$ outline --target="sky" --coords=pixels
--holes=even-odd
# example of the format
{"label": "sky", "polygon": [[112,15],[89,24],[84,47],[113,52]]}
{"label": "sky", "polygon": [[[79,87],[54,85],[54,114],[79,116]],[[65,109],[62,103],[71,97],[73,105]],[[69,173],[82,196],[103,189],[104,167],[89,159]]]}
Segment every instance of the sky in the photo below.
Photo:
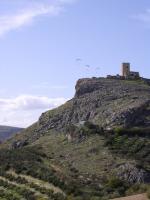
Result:
{"label": "sky", "polygon": [[120,73],[121,65],[122,62],[130,62],[133,71],[139,71],[142,77],[150,78],[150,59],[149,55],[150,49],[150,0],[10,0],[0,0],[0,95],[0,108],[1,112],[0,119],[0,124],[21,127],[26,127],[37,121],[42,112],[56,107],[62,104],[74,96],[76,82],[79,78],[88,77],[104,77],[108,74],[116,74]]}

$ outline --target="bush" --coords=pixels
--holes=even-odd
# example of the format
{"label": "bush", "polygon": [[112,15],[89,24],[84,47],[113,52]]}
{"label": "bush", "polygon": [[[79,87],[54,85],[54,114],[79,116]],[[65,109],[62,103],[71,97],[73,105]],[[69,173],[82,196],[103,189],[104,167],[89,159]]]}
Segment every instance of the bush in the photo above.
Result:
{"label": "bush", "polygon": [[115,177],[113,177],[110,179],[109,180],[107,184],[107,186],[108,186],[113,189],[120,187],[124,186],[123,185],[123,182],[119,179]]}
{"label": "bush", "polygon": [[144,128],[136,127],[130,128],[118,127],[113,130],[114,132],[115,133],[121,135],[136,136],[145,137],[149,137],[150,129],[150,128]]}
{"label": "bush", "polygon": [[126,129],[125,129],[122,127],[117,127],[114,129],[114,133],[120,135],[125,134],[126,133]]}

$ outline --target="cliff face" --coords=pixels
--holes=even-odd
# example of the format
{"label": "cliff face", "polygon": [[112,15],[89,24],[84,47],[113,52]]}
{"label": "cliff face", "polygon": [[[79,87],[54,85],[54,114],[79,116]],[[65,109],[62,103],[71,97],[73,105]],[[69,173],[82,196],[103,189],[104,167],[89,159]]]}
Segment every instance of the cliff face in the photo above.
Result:
{"label": "cliff face", "polygon": [[39,127],[46,129],[52,129],[54,128],[59,130],[69,124],[79,123],[83,121],[90,121],[98,125],[107,129],[110,129],[117,126],[129,127],[138,126],[150,126],[150,87],[142,82],[133,81],[111,80],[106,79],[102,78],[94,78],[92,79],[81,79],[77,82],[76,86],[76,90],[75,97],[64,105],[54,110],[46,112],[40,117],[39,122]]}

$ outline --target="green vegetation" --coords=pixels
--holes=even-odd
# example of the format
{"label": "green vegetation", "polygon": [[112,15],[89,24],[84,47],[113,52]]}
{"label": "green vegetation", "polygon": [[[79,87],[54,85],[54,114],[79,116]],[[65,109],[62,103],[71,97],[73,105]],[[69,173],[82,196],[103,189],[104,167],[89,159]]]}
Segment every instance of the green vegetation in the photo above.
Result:
{"label": "green vegetation", "polygon": [[84,122],[82,123],[84,124],[79,124],[75,125],[71,124],[72,125],[67,126],[65,131],[67,134],[70,133],[75,135],[78,136],[82,137],[83,136],[89,136],[97,134],[101,134],[101,131],[103,134],[103,129],[98,126],[99,125],[94,125],[94,124],[88,121]]}
{"label": "green vegetation", "polygon": [[149,129],[142,129],[140,128],[126,129],[119,128],[114,130],[114,134],[111,134],[108,138],[107,136],[106,144],[113,153],[117,154],[121,154],[122,156],[136,159],[139,165],[143,166],[146,170],[150,170],[149,166],[150,160],[150,148]]}
{"label": "green vegetation", "polygon": [[[126,129],[118,128],[111,132],[104,132],[103,130],[89,122],[87,122],[81,126],[72,126],[67,127],[65,134],[54,134],[50,132],[30,145],[19,149],[0,149],[0,186],[1,194],[0,199],[19,199],[40,200],[44,199],[61,200],[105,200],[132,194],[147,192],[147,184],[131,184],[122,180],[114,174],[117,166],[135,161],[138,166],[148,171],[149,169],[149,152],[150,154],[148,131],[146,129],[144,134],[142,129]],[[74,131],[78,135],[82,134],[87,136],[83,140],[72,142],[67,141],[66,133]]]}
{"label": "green vegetation", "polygon": [[[26,179],[19,176],[16,177],[10,174],[5,173],[7,170],[11,169],[15,170],[17,174],[23,173],[29,175],[30,175],[39,179],[47,181],[54,184],[55,185],[61,187],[65,190],[65,186],[63,182],[56,177],[52,170],[52,169],[46,167],[43,162],[42,159],[46,156],[42,153],[38,152],[38,149],[30,148],[23,148],[25,149],[16,150],[10,151],[12,150],[4,150],[0,152],[0,161],[2,164],[0,168],[0,176],[5,177],[8,182],[5,181],[0,179],[0,186],[4,186],[9,189],[13,186],[13,190],[20,194],[24,193],[28,195],[30,197],[27,199],[34,199],[34,198],[30,196],[34,196],[33,192],[27,193],[28,189],[26,189],[27,186],[34,189],[42,194],[45,194],[55,200],[64,199],[64,196],[61,194],[57,194],[53,193],[53,191],[43,187],[39,187],[38,185],[33,183],[29,183]],[[21,192],[18,192],[18,190],[16,190],[16,185],[10,184],[10,183],[14,182],[18,184],[19,185],[24,185],[24,191],[21,186]],[[24,197],[26,198],[25,194]]]}
{"label": "green vegetation", "polygon": [[128,128],[117,127],[119,128],[115,128],[114,131],[115,134],[124,135],[131,137],[136,136],[145,137],[143,138],[149,137],[150,132],[150,128],[148,127],[145,128],[135,127],[127,129]]}

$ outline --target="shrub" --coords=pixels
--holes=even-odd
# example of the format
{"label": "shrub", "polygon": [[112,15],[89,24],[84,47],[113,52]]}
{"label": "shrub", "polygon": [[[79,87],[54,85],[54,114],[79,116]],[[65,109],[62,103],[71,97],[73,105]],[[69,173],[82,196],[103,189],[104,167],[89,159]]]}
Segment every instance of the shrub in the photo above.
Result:
{"label": "shrub", "polygon": [[125,133],[126,131],[127,130],[122,127],[116,127],[114,130],[115,135],[116,134],[119,134],[120,135]]}
{"label": "shrub", "polygon": [[105,190],[109,193],[117,192],[118,193],[121,195],[124,195],[126,190],[127,190],[128,186],[127,184],[118,178],[116,177],[111,177],[108,181],[106,185]]}

